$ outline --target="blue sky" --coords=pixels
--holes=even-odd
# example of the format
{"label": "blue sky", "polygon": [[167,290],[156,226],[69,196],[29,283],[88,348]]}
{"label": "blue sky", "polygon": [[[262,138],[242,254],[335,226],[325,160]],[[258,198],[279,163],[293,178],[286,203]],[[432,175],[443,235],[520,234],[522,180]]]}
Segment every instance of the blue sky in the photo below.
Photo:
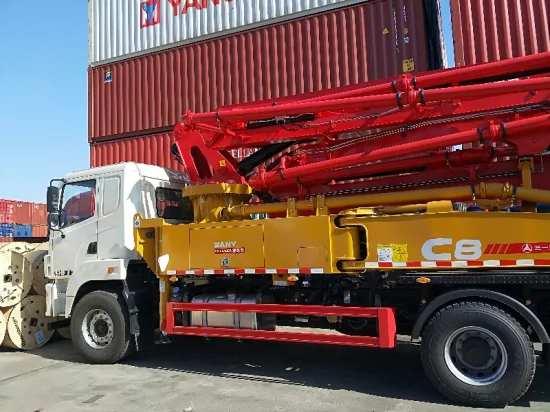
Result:
{"label": "blue sky", "polygon": [[[87,139],[87,0],[65,0],[54,2],[31,2],[6,0],[3,5],[3,18],[0,27],[0,111],[0,198],[39,202],[45,202],[46,189],[50,179],[60,177],[66,172],[89,167],[89,148]],[[450,29],[449,0],[442,0],[442,6],[444,31],[449,64],[454,61]]]}
{"label": "blue sky", "polygon": [[25,201],[45,202],[46,190],[49,180],[71,170],[85,168],[89,165],[89,157],[87,139],[87,2],[83,0],[63,0],[54,2],[3,1],[2,22],[0,28],[0,121],[0,197]]}

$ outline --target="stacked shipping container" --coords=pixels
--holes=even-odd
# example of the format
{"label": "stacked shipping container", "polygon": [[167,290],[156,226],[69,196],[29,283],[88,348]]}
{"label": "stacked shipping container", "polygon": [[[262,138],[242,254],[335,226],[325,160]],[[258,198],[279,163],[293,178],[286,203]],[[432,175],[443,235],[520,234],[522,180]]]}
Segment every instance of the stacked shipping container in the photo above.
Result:
{"label": "stacked shipping container", "polygon": [[[452,32],[454,43],[455,66],[459,67],[467,65],[485,63],[550,51],[550,5],[548,0],[449,0],[451,5]],[[474,143],[461,146],[465,148],[473,147]]]}
{"label": "stacked shipping container", "polygon": [[[88,76],[89,92],[89,141],[91,145],[91,165],[96,166],[131,160],[178,168],[168,155],[172,128],[182,114],[189,110],[197,112],[209,111],[221,106],[318,90],[393,76],[406,72],[415,72],[442,68],[445,54],[442,41],[439,0],[283,0],[275,2],[248,0],[209,0],[181,2],[165,0],[134,2],[120,10],[116,0],[90,0],[90,56]],[[249,152],[235,151],[235,158],[246,156]]]}
{"label": "stacked shipping container", "polygon": [[10,242],[15,238],[26,238],[47,237],[47,220],[46,205],[41,203],[34,203],[0,199],[0,243]]}
{"label": "stacked shipping container", "polygon": [[[550,50],[550,8],[547,0],[284,0],[273,2],[250,0],[138,0],[121,5],[119,0],[89,0],[89,136],[91,166],[97,166],[125,161],[137,161],[180,168],[170,157],[171,129],[185,111],[205,112],[220,106],[313,91],[394,76],[404,72],[416,72],[446,67],[446,59],[441,23],[440,1],[445,1],[450,7],[456,66],[501,60]],[[240,158],[250,153],[235,150],[234,156]]]}
{"label": "stacked shipping container", "polygon": [[455,57],[455,63],[457,67],[468,65],[495,61],[550,51],[550,3],[546,0],[450,0]]}

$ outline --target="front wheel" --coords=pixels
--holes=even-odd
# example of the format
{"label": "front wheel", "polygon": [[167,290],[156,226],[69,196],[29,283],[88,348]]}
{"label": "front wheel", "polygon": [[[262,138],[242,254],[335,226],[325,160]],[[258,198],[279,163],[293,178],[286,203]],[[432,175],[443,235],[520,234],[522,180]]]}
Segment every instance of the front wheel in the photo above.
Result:
{"label": "front wheel", "polygon": [[444,308],[434,315],[423,332],[422,357],[424,368],[432,384],[444,395],[451,400],[464,405],[478,407],[503,407],[518,400],[528,389],[534,377],[536,364],[535,354],[533,345],[525,330],[518,321],[500,308],[481,302],[459,302]]}
{"label": "front wheel", "polygon": [[78,301],[71,317],[71,333],[74,346],[77,352],[89,362],[97,364],[110,364],[118,362],[130,354],[133,348],[132,337],[129,330],[129,319],[124,300],[118,294],[105,291],[96,291],[88,294]]}

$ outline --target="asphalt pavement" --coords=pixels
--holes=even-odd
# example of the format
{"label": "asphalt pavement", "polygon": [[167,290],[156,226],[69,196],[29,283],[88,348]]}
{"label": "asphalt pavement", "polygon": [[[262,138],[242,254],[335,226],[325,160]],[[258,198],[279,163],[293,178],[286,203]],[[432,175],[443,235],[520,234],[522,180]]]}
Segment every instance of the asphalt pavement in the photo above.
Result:
{"label": "asphalt pavement", "polygon": [[[200,338],[180,338],[170,345],[159,346],[116,365],[87,365],[77,357],[69,340],[57,340],[33,352],[0,351],[0,412],[78,412],[83,411],[120,412],[163,411],[194,412],[264,412],[325,412],[345,411],[352,412],[415,412],[482,411],[451,405],[436,392],[424,374],[420,360],[418,344],[402,343],[397,349],[387,350],[257,341],[207,340]],[[550,411],[549,371],[540,366],[531,389],[516,405],[505,408],[505,412],[532,411]]]}

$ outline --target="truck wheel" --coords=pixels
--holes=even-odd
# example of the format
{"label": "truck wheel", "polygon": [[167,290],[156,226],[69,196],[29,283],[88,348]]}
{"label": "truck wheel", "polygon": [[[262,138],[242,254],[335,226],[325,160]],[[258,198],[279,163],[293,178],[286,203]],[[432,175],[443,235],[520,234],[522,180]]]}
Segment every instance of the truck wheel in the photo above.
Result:
{"label": "truck wheel", "polygon": [[71,332],[74,346],[79,355],[83,356],[89,363],[104,364],[110,364],[118,362],[130,354],[133,348],[132,337],[129,330],[129,318],[124,300],[115,293],[103,291],[95,291],[84,296],[77,304],[73,311],[71,323]]}
{"label": "truck wheel", "polygon": [[426,327],[422,337],[422,361],[426,372],[433,385],[445,396],[455,402],[469,406],[491,408],[503,407],[518,400],[528,389],[534,377],[536,364],[535,354],[533,345],[525,330],[517,320],[501,309],[490,304],[479,302],[461,302],[447,306],[434,315]]}

